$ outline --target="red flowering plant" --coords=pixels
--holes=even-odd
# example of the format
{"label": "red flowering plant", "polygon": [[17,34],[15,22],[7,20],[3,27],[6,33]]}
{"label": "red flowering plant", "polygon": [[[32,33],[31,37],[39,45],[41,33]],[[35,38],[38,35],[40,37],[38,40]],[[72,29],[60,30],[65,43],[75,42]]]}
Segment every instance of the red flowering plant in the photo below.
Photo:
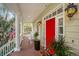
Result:
{"label": "red flowering plant", "polygon": [[57,40],[59,41],[51,41],[51,42],[49,46],[46,50],[43,50],[42,53],[44,56],[67,56],[73,54],[75,54],[69,50],[73,48],[66,46],[68,45],[63,44],[66,42],[62,39]]}
{"label": "red flowering plant", "polygon": [[51,42],[47,50],[48,50],[49,56],[55,55],[55,50],[53,44],[54,46],[54,41],[51,41]]}
{"label": "red flowering plant", "polygon": [[49,54],[52,55],[63,56],[67,56],[73,52],[68,51],[71,49],[72,49],[72,48],[65,45],[64,43],[65,43],[64,39],[60,39],[57,41],[52,42],[51,46],[50,44],[51,48],[49,51],[50,51]]}

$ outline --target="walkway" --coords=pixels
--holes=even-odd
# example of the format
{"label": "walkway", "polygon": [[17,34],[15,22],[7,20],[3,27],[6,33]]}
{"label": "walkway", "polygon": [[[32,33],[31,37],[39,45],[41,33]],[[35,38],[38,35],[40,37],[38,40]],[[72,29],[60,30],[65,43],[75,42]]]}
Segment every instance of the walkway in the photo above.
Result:
{"label": "walkway", "polygon": [[14,56],[41,56],[40,51],[38,51],[34,50],[34,46],[33,41],[29,41],[28,39],[25,39],[22,41],[21,48],[22,46],[21,51],[17,52],[13,52],[9,55]]}

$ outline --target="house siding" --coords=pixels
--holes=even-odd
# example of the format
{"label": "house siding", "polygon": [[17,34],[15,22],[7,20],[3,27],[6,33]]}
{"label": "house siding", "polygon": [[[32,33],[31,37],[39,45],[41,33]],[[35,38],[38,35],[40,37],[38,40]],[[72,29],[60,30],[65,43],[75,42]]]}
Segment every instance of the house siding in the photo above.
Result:
{"label": "house siding", "polygon": [[[65,15],[65,41],[67,44],[69,46],[75,49],[73,50],[78,53],[79,56],[79,4],[75,4],[78,6],[78,12],[70,19],[68,18],[66,14]],[[67,5],[66,3],[65,7]]]}

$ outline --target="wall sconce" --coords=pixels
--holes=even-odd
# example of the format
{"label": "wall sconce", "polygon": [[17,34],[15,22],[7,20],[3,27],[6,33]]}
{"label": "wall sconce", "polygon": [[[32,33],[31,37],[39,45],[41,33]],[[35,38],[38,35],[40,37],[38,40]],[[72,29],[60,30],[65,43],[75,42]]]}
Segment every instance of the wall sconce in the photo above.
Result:
{"label": "wall sconce", "polygon": [[39,25],[43,22],[39,21],[38,24]]}
{"label": "wall sconce", "polygon": [[70,19],[77,11],[77,5],[74,5],[74,3],[69,3],[69,4],[65,10],[67,13],[67,15]]}

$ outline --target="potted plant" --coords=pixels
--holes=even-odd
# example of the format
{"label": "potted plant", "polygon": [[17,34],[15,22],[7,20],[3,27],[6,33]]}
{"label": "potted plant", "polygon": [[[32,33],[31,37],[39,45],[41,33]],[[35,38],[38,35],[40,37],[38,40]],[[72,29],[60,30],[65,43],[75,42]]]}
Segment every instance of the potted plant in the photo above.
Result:
{"label": "potted plant", "polygon": [[[65,46],[65,41],[62,39],[60,39],[57,41],[52,42],[51,46],[50,44],[51,49],[55,49],[54,50],[55,55],[60,56],[67,56],[73,54],[71,53],[75,54],[74,53],[69,51],[70,50],[72,50],[72,48],[67,46],[66,44]],[[49,49],[50,51],[50,48]]]}
{"label": "potted plant", "polygon": [[38,32],[35,32],[34,35],[34,46],[35,50],[40,50],[40,40],[38,38],[38,34],[39,36]]}

